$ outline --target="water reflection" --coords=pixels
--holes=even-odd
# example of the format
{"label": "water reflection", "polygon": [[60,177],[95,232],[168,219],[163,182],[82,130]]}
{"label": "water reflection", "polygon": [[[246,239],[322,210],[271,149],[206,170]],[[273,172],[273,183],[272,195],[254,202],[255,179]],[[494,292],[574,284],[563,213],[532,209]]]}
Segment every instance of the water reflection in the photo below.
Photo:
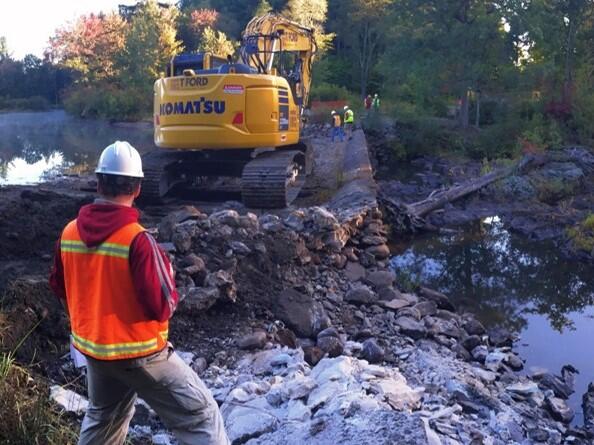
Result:
{"label": "water reflection", "polygon": [[102,149],[107,145],[117,139],[127,140],[141,151],[148,151],[154,148],[151,124],[146,123],[113,125],[104,121],[82,120],[73,118],[61,111],[52,111],[39,113],[12,113],[0,114],[0,184],[15,184],[34,183],[47,179],[48,175],[60,173],[84,173],[90,171]]}
{"label": "water reflection", "polygon": [[594,277],[592,266],[562,259],[552,243],[532,242],[506,231],[497,217],[481,221],[468,227],[459,235],[422,238],[396,249],[392,264],[400,276],[400,283],[418,281],[448,294],[459,307],[474,313],[487,327],[504,326],[521,334],[521,342],[515,346],[526,361],[526,368],[543,367],[557,373],[565,363],[575,366],[580,372],[576,379],[576,391],[568,401],[576,413],[574,424],[582,424],[581,397],[594,375],[594,363],[591,358],[589,346],[594,336]]}
{"label": "water reflection", "polygon": [[528,329],[530,314],[538,314],[546,318],[551,328],[558,332],[575,329],[575,322],[585,308],[594,303],[594,279],[591,266],[560,259],[557,249],[550,243],[535,243],[509,233],[496,217],[478,222],[457,235],[432,237],[416,240],[412,246],[403,246],[391,262],[403,280],[418,281],[447,293],[460,307],[474,313],[488,326],[503,326],[518,332]]}

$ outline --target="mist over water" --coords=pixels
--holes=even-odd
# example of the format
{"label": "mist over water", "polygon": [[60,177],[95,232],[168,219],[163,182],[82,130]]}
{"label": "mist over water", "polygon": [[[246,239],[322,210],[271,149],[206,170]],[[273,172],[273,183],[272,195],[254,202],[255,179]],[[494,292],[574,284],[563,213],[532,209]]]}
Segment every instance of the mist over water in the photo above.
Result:
{"label": "mist over water", "polygon": [[154,150],[152,127],[150,123],[127,123],[111,124],[106,121],[73,118],[61,110],[47,112],[17,113],[0,113],[0,185],[15,184],[34,184],[50,179],[57,174],[77,174],[91,172],[103,148],[116,140],[126,140],[142,152]]}

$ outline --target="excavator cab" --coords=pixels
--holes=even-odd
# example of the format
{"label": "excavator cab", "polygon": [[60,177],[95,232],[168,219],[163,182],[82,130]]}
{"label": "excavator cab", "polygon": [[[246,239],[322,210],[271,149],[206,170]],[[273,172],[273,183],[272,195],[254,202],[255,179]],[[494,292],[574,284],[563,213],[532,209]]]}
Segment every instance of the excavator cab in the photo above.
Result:
{"label": "excavator cab", "polygon": [[223,176],[240,177],[242,198],[247,207],[266,208],[286,207],[296,196],[303,184],[305,173],[311,170],[309,161],[311,155],[306,146],[300,143],[301,117],[302,111],[307,102],[311,79],[311,65],[316,49],[312,30],[274,14],[268,14],[251,20],[243,34],[239,63],[233,63],[231,59],[204,53],[179,55],[172,59],[165,75],[156,81],[154,87],[154,142],[161,150],[149,154],[144,158],[145,170],[143,194],[146,201],[159,201],[175,184],[190,183],[204,176]]}
{"label": "excavator cab", "polygon": [[213,73],[228,62],[225,58],[214,56],[209,53],[185,53],[173,57],[167,67],[166,73],[166,77],[183,76],[184,70],[188,69],[205,74],[212,69]]}

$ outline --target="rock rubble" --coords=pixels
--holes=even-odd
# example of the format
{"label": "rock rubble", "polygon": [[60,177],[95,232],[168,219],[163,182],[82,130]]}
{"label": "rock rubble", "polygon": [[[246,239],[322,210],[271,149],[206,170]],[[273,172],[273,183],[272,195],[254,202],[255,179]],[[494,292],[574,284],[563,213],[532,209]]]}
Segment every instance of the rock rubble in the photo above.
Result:
{"label": "rock rubble", "polygon": [[[315,207],[259,216],[225,209],[208,215],[188,206],[165,217],[159,226],[158,240],[171,255],[182,300],[172,324],[173,341],[190,347],[209,333],[197,326],[197,318],[216,311],[241,322],[231,325],[217,341],[218,349],[206,353],[206,360],[197,346],[186,359],[198,371],[220,404],[232,444],[391,444],[395,443],[434,444],[587,444],[590,432],[569,425],[574,415],[565,402],[572,391],[574,370],[566,366],[559,376],[548,373],[527,376],[515,373],[524,366],[513,350],[514,338],[505,331],[488,331],[469,314],[458,314],[446,295],[423,287],[412,293],[403,293],[386,261],[387,242],[381,212],[371,205],[344,212]],[[139,441],[149,433],[157,443],[175,443],[155,420],[143,424],[139,419],[130,434]],[[584,404],[594,413],[591,394]]]}

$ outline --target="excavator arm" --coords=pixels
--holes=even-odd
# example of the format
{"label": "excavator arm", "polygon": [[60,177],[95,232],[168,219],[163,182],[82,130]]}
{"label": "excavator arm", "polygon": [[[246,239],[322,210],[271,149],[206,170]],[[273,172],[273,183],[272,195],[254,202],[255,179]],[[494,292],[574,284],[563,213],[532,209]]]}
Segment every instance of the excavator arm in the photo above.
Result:
{"label": "excavator arm", "polygon": [[302,111],[308,103],[311,85],[312,65],[317,49],[313,30],[273,13],[251,19],[244,31],[240,53],[243,63],[257,69],[259,73],[279,75],[287,79],[293,91],[293,96]]}

